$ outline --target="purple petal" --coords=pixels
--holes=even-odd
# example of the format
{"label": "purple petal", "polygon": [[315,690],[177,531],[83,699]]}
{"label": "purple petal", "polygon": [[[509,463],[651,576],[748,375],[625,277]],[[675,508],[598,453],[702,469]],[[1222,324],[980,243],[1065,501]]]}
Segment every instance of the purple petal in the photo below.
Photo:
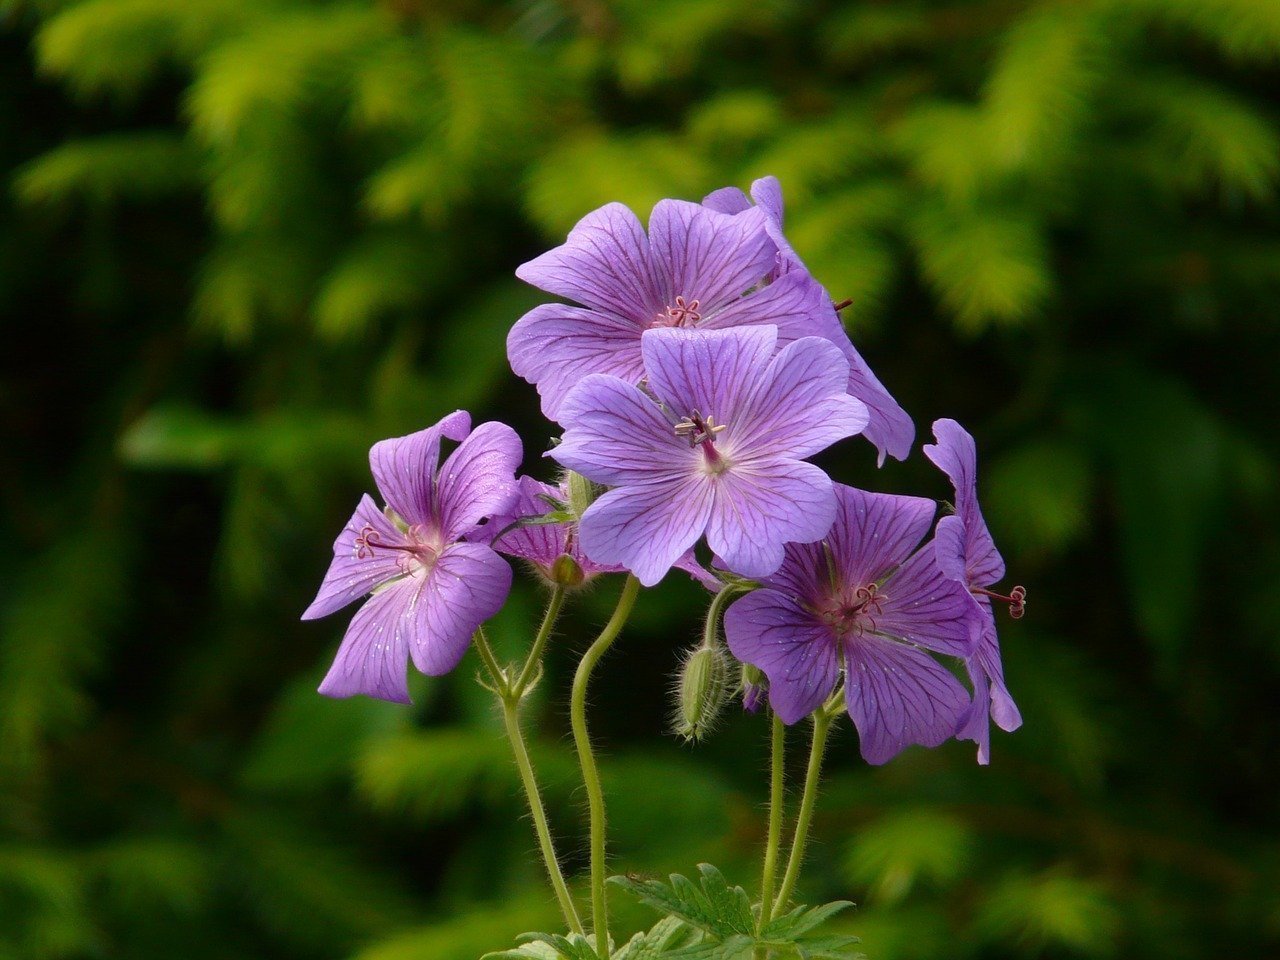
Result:
{"label": "purple petal", "polygon": [[869,635],[864,635],[846,645],[846,697],[848,712],[859,732],[862,756],[873,765],[883,764],[909,745],[937,746],[955,734],[969,704],[968,693],[949,672],[925,653],[913,647]]}
{"label": "purple petal", "polygon": [[863,434],[879,451],[878,465],[883,466],[886,454],[902,461],[908,458],[915,436],[915,429],[911,418],[889,393],[845,335],[839,343],[849,364],[849,377],[848,392],[866,405],[870,414],[868,424]]}
{"label": "purple petal", "polygon": [[848,486],[836,484],[838,506],[837,519],[827,539],[838,566],[841,579],[850,584],[863,585],[878,581],[893,568],[902,563],[926,534],[936,509],[934,502],[923,498],[872,493]]}
{"label": "purple petal", "polygon": [[770,325],[777,327],[779,343],[784,344],[808,335],[834,339],[832,333],[844,334],[842,329],[827,322],[826,314],[834,314],[830,300],[825,291],[802,271],[797,270],[781,277],[761,289],[732,301],[719,310],[703,317],[699,329],[726,329],[745,326]]}
{"label": "purple petal", "polygon": [[691,548],[703,532],[711,512],[712,486],[703,477],[691,477],[668,481],[636,484],[608,491],[583,514],[580,527],[583,550],[590,559],[600,564],[619,564],[632,571],[644,586],[653,586]]}
{"label": "purple petal", "polygon": [[778,456],[801,459],[811,456],[841,439],[856,434],[867,425],[867,410],[863,404],[846,393],[847,364],[836,346],[825,340],[811,337],[793,342],[782,349],[763,376],[757,378],[737,413],[723,415],[729,424],[734,454],[747,458],[757,456]]}
{"label": "purple petal", "polygon": [[333,559],[315,599],[300,618],[308,621],[325,616],[370,593],[376,586],[401,576],[400,554],[393,550],[362,547],[356,540],[366,535],[366,528],[372,528],[376,540],[386,544],[401,544],[405,539],[377,507],[372,498],[366,493],[333,545]]}
{"label": "purple petal", "polygon": [[755,591],[735,601],[726,609],[723,622],[728,646],[735,657],[762,670],[768,676],[770,705],[784,723],[793,724],[812,712],[832,694],[838,678],[838,645],[830,630],[788,595],[766,589]]}
{"label": "purple petal", "polygon": [[719,189],[704,197],[702,205],[720,213],[732,215],[751,209],[751,201],[740,188],[730,186]]}
{"label": "purple petal", "polygon": [[446,541],[456,539],[485,517],[508,508],[517,494],[515,474],[522,458],[522,443],[512,428],[500,422],[490,421],[481,424],[467,436],[445,461],[440,471],[436,490],[438,519]]}
{"label": "purple petal", "polygon": [[520,318],[509,333],[507,343],[508,357],[514,372],[537,387],[545,416],[555,420],[564,397],[587,373],[611,374],[629,382],[638,382],[643,375],[639,336],[645,327],[635,321],[588,309],[560,304],[546,304],[535,308]]}
{"label": "purple petal", "polygon": [[994,615],[989,602],[982,598],[984,602],[979,603],[983,616],[981,633],[974,659],[990,682],[991,694],[991,717],[1002,730],[1010,733],[1022,726],[1022,718],[1019,709],[1009,693],[1005,682]]}
{"label": "purple petal", "polygon": [[678,415],[686,415],[696,410],[723,423],[737,421],[744,397],[754,383],[764,377],[776,346],[777,332],[775,327],[761,326],[734,330],[713,331],[667,328],[648,330],[641,339],[645,370],[650,389]]}
{"label": "purple petal", "polygon": [[829,530],[837,511],[832,481],[821,469],[812,464],[791,460],[778,459],[735,465],[716,477],[715,501],[707,529],[708,544],[729,569],[744,577],[762,577],[776,572],[784,560],[784,544],[791,542],[805,543],[821,539]]}
{"label": "purple petal", "polygon": [[412,606],[418,594],[419,582],[412,578],[405,578],[390,585],[373,596],[354,615],[331,667],[318,689],[324,695],[340,698],[361,694],[398,703],[410,703],[406,679],[406,669],[409,657],[409,637],[413,627]]}
{"label": "purple petal", "polygon": [[757,179],[751,186],[751,195],[756,204],[766,215],[766,230],[773,241],[781,259],[793,261],[802,266],[799,258],[783,233],[784,206],[780,184],[777,178],[772,175]]}
{"label": "purple petal", "polygon": [[432,512],[432,487],[439,460],[440,446],[443,438],[462,440],[470,430],[470,416],[466,411],[458,410],[448,415],[431,427],[407,436],[378,442],[370,449],[370,466],[379,490],[387,504],[411,525],[430,524],[434,519]]}
{"label": "purple petal", "polygon": [[592,375],[585,378],[566,398],[561,408],[561,417],[567,425],[562,442],[546,454],[558,462],[598,483],[612,485],[681,478],[690,475],[697,467],[702,455],[674,432],[673,427],[653,401],[636,387],[615,377]]}
{"label": "purple petal", "polygon": [[572,229],[565,243],[520,266],[515,272],[519,278],[543,290],[645,326],[668,305],[661,275],[655,270],[643,228],[634,213],[620,203],[610,203],[587,215]]}
{"label": "purple petal", "polygon": [[976,446],[971,435],[953,419],[939,419],[932,425],[937,444],[923,446],[924,454],[948,476],[955,490],[956,514],[963,523],[965,534],[965,568],[970,585],[987,587],[999,581],[1005,574],[1005,564],[994,544],[978,504],[976,492]]}
{"label": "purple petal", "polygon": [[880,612],[874,616],[877,632],[942,653],[963,658],[971,656],[975,651],[981,626],[979,606],[964,585],[946,576],[937,565],[931,546],[926,545],[897,569],[883,584]]}
{"label": "purple petal", "polygon": [[651,247],[655,263],[666,272],[667,288],[672,299],[681,294],[687,301],[698,300],[702,314],[713,312],[760,282],[771,269],[774,258],[773,244],[765,232],[765,216],[754,209],[735,216],[723,214],[694,203],[677,200],[662,200],[653,208],[649,225]]}
{"label": "purple petal", "polygon": [[977,762],[984,766],[990,764],[990,687],[986,675],[974,659],[965,664],[973,689],[972,700],[956,734],[957,739],[972,741],[977,745]]}
{"label": "purple petal", "polygon": [[410,635],[410,651],[415,665],[422,673],[433,676],[442,675],[452,670],[463,657],[477,628],[500,610],[510,590],[513,575],[510,565],[488,546],[477,543],[453,543],[443,551],[426,577],[416,600],[416,628]]}
{"label": "purple petal", "polygon": [[569,525],[565,523],[511,526],[521,519],[545,515],[553,509],[546,497],[559,500],[564,495],[558,487],[538,481],[530,476],[522,476],[519,481],[517,497],[506,513],[493,517],[475,539],[483,539],[486,531],[488,535],[503,534],[490,545],[503,554],[529,561],[548,570],[557,558],[566,551]]}

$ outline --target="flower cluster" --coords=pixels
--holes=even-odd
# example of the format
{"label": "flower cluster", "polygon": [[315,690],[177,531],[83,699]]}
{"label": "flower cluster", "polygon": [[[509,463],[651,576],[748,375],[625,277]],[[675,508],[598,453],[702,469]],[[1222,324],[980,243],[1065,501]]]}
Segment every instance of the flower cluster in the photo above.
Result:
{"label": "flower cluster", "polygon": [[[478,627],[502,606],[513,574],[502,554],[522,560],[559,592],[605,575],[626,572],[648,587],[679,567],[717,593],[699,663],[717,661],[716,613],[722,611],[726,648],[750,671],[743,703],[753,710],[765,700],[787,725],[819,711],[848,711],[868,763],[883,763],[910,744],[934,746],[954,737],[976,741],[981,763],[989,757],[989,719],[1009,731],[1021,722],[1004,680],[991,601],[1003,600],[1020,616],[1026,592],[994,593],[1005,571],[976,502],[974,441],[955,421],[939,420],[925,453],[953,483],[955,511],[934,524],[935,501],[855,489],[835,482],[810,458],[848,437],[865,436],[884,457],[907,458],[915,427],[849,341],[830,295],[809,273],[784,236],[781,191],[775,178],[764,178],[747,193],[727,187],[696,203],[665,199],[652,208],[647,231],[632,211],[615,202],[585,216],[560,245],[518,268],[517,276],[564,301],[540,305],[515,322],[507,342],[511,368],[539,391],[543,411],[562,431],[547,455],[566,471],[555,485],[517,475],[522,449],[511,428],[489,422],[474,429],[461,410],[417,434],[376,444],[370,461],[385,508],[366,495],[335,544],[332,566],[306,617],[322,616],[369,594],[353,619],[321,693],[407,700],[405,673],[409,660],[424,674],[442,674],[457,665]],[[439,465],[445,439],[459,444]]]}

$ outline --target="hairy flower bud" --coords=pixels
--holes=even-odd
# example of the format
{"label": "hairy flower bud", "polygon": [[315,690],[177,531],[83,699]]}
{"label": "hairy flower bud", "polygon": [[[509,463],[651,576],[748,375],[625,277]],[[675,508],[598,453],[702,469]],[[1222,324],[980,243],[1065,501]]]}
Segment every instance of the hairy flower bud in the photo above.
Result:
{"label": "hairy flower bud", "polygon": [[584,476],[569,469],[565,474],[564,486],[568,494],[568,506],[575,519],[580,519],[585,512],[598,497],[602,491],[601,487]]}
{"label": "hairy flower bud", "polygon": [[580,586],[586,579],[585,574],[578,562],[571,556],[567,554],[560,554],[554,561],[550,569],[549,579],[555,584],[562,587],[569,588]]}
{"label": "hairy flower bud", "polygon": [[678,701],[674,724],[676,734],[688,740],[699,740],[709,732],[720,714],[728,695],[728,661],[721,647],[703,645],[693,650],[685,660],[680,673],[677,691]]}

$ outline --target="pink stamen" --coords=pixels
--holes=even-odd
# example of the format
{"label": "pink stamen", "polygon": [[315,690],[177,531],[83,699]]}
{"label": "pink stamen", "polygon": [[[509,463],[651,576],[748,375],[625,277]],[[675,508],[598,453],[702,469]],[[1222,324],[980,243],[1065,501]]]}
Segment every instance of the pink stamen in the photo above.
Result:
{"label": "pink stamen", "polygon": [[982,588],[971,588],[972,593],[985,596],[1009,604],[1009,614],[1011,619],[1017,620],[1022,618],[1025,614],[1027,591],[1022,585],[1016,585],[1007,596]]}

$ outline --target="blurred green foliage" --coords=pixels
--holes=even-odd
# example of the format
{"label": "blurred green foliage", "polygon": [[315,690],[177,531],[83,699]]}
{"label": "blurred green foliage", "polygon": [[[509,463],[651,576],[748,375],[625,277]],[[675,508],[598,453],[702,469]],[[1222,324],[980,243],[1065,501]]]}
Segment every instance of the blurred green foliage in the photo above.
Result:
{"label": "blurred green foliage", "polygon": [[[874,959],[1266,956],[1280,951],[1276,690],[1280,679],[1280,441],[1275,383],[1280,351],[1280,5],[1273,0],[620,0],[345,0],[5,0],[0,6],[0,270],[3,553],[0,557],[0,958],[242,957],[468,960],[556,921],[496,719],[469,660],[452,678],[417,682],[414,710],[312,695],[345,621],[298,624],[336,530],[369,480],[363,456],[370,440],[419,428],[458,406],[513,422],[526,438],[530,471],[549,434],[530,389],[505,371],[504,331],[541,296],[513,279],[514,266],[554,242],[588,209],[615,198],[637,207],[773,173],[784,182],[792,241],[834,296],[855,300],[845,315],[855,341],[919,424],[954,415],[979,435],[988,513],[1031,612],[1004,630],[1008,675],[1027,722],[977,770],[969,743],[910,753],[881,770],[861,765],[847,730],[838,737],[803,898],[858,901],[839,922]],[[645,599],[596,693],[617,865],[655,876],[710,860],[748,886],[763,833],[765,730],[760,718],[736,719],[692,752],[662,734],[675,651],[693,640],[702,597],[674,578]],[[604,585],[578,603],[530,712],[554,826],[580,885],[582,817],[563,720],[566,678],[590,625],[602,622],[615,589]],[[854,441],[826,459],[846,481],[943,497],[946,485],[918,458],[875,471],[869,446]],[[496,644],[518,651],[539,601],[525,586],[493,627]]]}

